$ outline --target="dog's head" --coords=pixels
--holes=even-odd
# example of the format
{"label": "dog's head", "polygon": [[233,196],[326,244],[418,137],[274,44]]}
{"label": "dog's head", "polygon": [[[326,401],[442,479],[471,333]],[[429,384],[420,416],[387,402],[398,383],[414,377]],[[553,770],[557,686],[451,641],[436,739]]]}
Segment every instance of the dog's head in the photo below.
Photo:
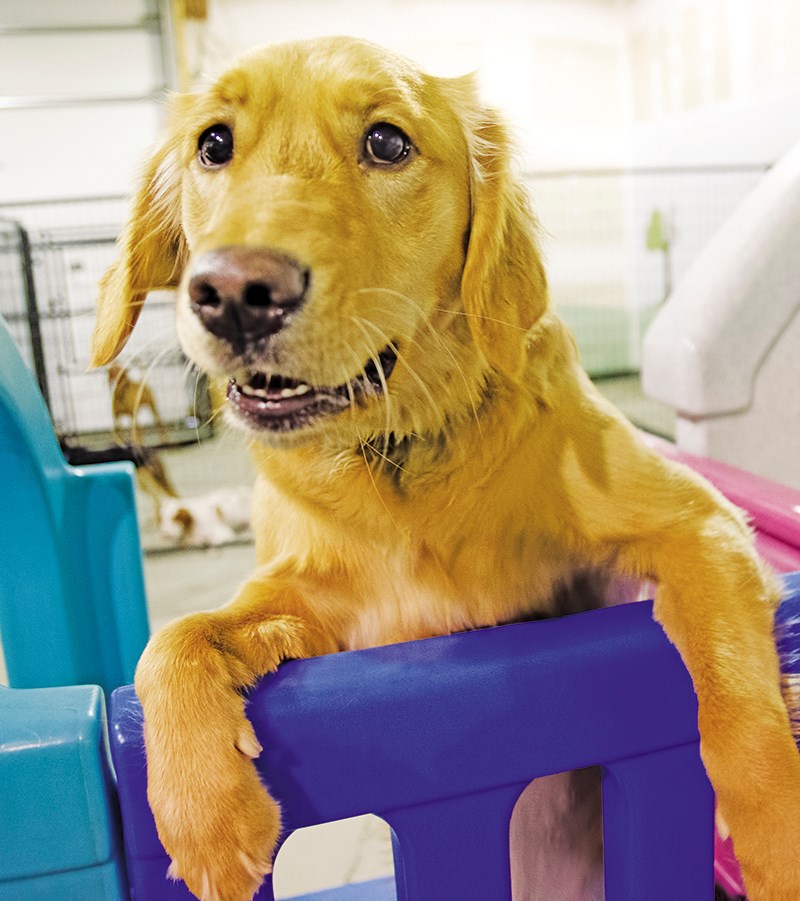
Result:
{"label": "dog's head", "polygon": [[527,333],[547,307],[546,288],[524,194],[509,173],[509,137],[498,117],[478,104],[471,79],[430,78],[404,60],[366,42],[339,38],[269,46],[246,55],[208,91],[174,98],[166,138],[147,165],[121,243],[121,256],[102,281],[92,355],[97,366],[115,358],[131,333],[149,289],[177,285],[177,331],[186,354],[210,375],[226,379],[229,416],[272,444],[293,444],[323,435],[429,432],[475,405],[490,374],[518,380],[524,371]]}

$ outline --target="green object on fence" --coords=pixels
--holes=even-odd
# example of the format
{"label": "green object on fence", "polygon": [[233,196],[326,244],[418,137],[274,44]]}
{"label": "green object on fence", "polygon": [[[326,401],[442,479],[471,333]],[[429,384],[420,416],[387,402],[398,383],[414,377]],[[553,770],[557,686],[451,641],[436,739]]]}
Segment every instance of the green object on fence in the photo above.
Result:
{"label": "green object on fence", "polygon": [[669,240],[665,231],[664,222],[661,212],[656,209],[653,212],[647,228],[646,237],[646,246],[648,250],[655,251],[665,251],[669,249]]}

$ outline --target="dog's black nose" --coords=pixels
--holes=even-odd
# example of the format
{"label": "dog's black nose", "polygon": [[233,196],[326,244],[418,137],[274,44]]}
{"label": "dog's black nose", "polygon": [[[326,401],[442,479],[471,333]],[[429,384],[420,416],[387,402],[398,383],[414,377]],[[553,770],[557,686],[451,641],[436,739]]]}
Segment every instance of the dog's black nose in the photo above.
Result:
{"label": "dog's black nose", "polygon": [[277,332],[287,323],[289,314],[296,311],[304,302],[309,282],[309,270],[282,253],[260,248],[230,246],[206,252],[196,260],[188,287],[189,297],[192,308],[207,330],[230,343],[236,349],[243,350],[247,345]]}

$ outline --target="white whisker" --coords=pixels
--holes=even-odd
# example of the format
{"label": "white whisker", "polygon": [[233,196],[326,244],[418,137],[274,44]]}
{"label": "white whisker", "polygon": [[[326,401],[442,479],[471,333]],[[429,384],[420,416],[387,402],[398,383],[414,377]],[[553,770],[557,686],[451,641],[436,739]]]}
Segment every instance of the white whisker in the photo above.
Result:
{"label": "white whisker", "polygon": [[[525,333],[529,332],[526,327],[501,319],[483,314],[469,312],[452,308],[434,305],[431,310],[438,312],[444,312],[456,316],[480,319],[485,321],[503,325],[507,327]],[[354,293],[384,293],[398,298],[404,300],[414,300],[407,295],[401,292],[392,289],[380,287],[369,287],[365,288],[356,289]],[[421,308],[421,305],[417,304]]]}
{"label": "white whisker", "polygon": [[[368,355],[375,365],[378,370],[380,377],[383,372],[379,357],[373,347],[371,342],[368,341],[369,345],[368,351]],[[386,434],[385,443],[387,443],[391,434],[389,410],[388,402],[386,400],[386,384],[385,379],[382,379],[384,397],[387,409],[387,419],[385,433]],[[356,361],[358,366],[362,374],[364,371],[364,367],[360,357],[348,342],[343,342]],[[351,401],[351,409],[355,417],[355,398],[352,386],[352,380],[347,376],[346,382]]]}
{"label": "white whisker", "polygon": [[[169,345],[158,352],[151,360],[144,371],[137,390],[133,406],[131,428],[131,439],[133,444],[142,446],[141,435],[138,423],[138,415],[144,393],[149,385],[149,378],[152,373],[166,356],[174,351],[173,347]],[[155,409],[151,409],[155,427],[164,428]],[[161,440],[165,437],[162,431]]]}
{"label": "white whisker", "polygon": [[[473,394],[474,386],[471,386],[461,365],[458,361],[449,345],[437,330],[435,326],[431,321],[421,303],[410,296],[392,289],[378,288],[359,289],[360,292],[376,292],[385,293],[399,298],[412,305],[420,312],[424,325],[433,337],[450,358],[464,385],[466,393],[479,434],[483,434],[475,398]],[[456,315],[459,311],[452,310],[442,307],[432,307],[436,311],[446,312]]]}
{"label": "white whisker", "polygon": [[396,529],[400,532],[399,526],[381,493],[379,488],[376,482],[366,454],[366,443],[361,434],[357,432],[357,436],[359,443],[359,447],[363,456],[367,473],[377,496]]}
{"label": "white whisker", "polygon": [[[350,408],[351,418],[355,415],[356,400],[351,378],[347,375],[347,371],[343,368],[344,377],[343,383],[346,387],[350,402]],[[359,359],[356,353],[353,349],[347,342],[343,342],[355,358]]]}
{"label": "white whisker", "polygon": [[[434,413],[438,418],[441,414],[441,410],[437,402],[431,393],[428,387],[419,375],[392,343],[391,339],[374,323],[369,320],[353,317],[354,323],[364,331],[364,325],[371,327],[376,331],[380,339],[386,342],[387,345],[393,345],[398,361],[402,362],[409,375],[413,378],[428,401]],[[383,383],[385,387],[385,381]]]}
{"label": "white whisker", "polygon": [[[370,348],[370,356],[376,368],[377,373],[381,383],[386,415],[386,428],[385,432],[386,436],[384,443],[384,452],[388,451],[388,443],[391,432],[391,406],[387,382],[385,372],[378,352],[369,336],[364,328],[362,322],[366,322],[369,324],[368,320],[361,320],[359,316],[350,318],[363,334],[367,343]],[[380,336],[385,340],[385,346],[393,346],[391,341],[384,335]],[[394,348],[396,354],[396,348]]]}

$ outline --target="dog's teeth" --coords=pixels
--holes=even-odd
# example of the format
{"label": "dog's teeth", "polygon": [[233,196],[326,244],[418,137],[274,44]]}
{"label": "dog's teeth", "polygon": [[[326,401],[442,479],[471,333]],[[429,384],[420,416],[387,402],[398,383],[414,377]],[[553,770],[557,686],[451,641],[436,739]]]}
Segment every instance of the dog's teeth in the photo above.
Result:
{"label": "dog's teeth", "polygon": [[249,396],[253,396],[265,399],[268,397],[268,393],[266,389],[254,388],[248,385],[244,385],[242,388],[243,393]]}
{"label": "dog's teeth", "polygon": [[252,379],[247,382],[240,383],[240,389],[245,396],[254,397],[263,400],[275,399],[276,395],[282,399],[286,399],[305,395],[313,390],[311,386],[305,383],[299,383],[291,387],[282,388],[278,393],[276,385],[271,391],[267,384],[263,387],[254,387]]}
{"label": "dog's teeth", "polygon": [[301,383],[295,387],[282,389],[280,393],[280,398],[287,398],[304,395],[310,391],[311,391],[311,387],[305,383]]}

